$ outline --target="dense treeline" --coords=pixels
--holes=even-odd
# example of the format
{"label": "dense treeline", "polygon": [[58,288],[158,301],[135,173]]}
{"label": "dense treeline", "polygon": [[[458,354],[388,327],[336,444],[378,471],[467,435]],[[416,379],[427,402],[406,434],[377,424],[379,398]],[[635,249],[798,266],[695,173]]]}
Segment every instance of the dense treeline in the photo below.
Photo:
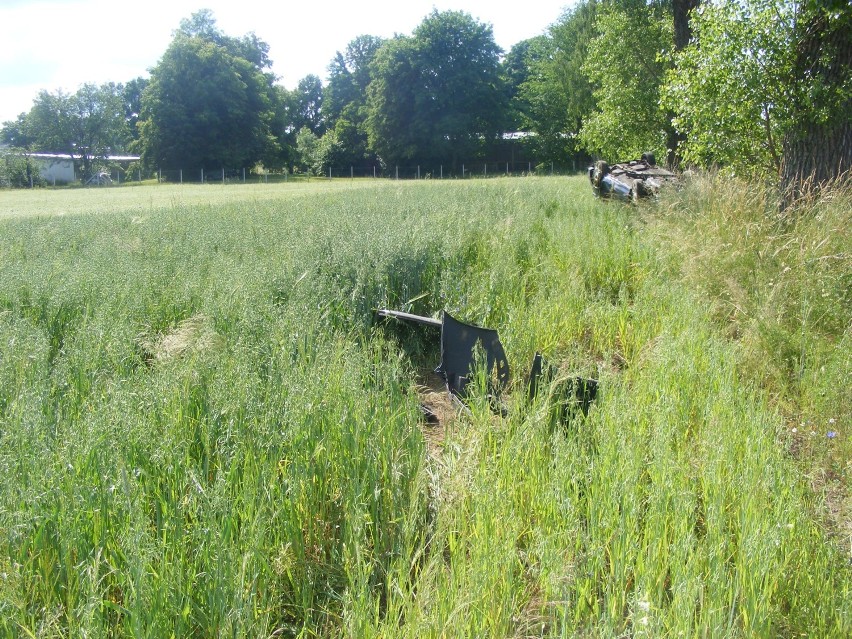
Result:
{"label": "dense treeline", "polygon": [[23,149],[71,153],[80,159],[87,177],[96,159],[121,150],[139,153],[146,168],[252,166],[324,173],[329,166],[437,163],[453,167],[463,162],[497,157],[504,132],[523,131],[524,154],[539,163],[596,157],[618,160],[651,150],[671,163],[721,167],[738,175],[774,180],[795,192],[809,176],[824,181],[848,171],[851,163],[852,11],[846,0],[719,0],[580,0],[542,35],[519,43],[506,53],[496,45],[491,27],[462,12],[433,10],[412,33],[385,40],[366,34],[355,39],[329,63],[327,84],[315,75],[304,77],[292,91],[281,86],[272,72],[268,45],[253,34],[233,38],[221,32],[211,12],[205,9],[182,21],[169,47],[147,77],[121,84],[85,85],[74,94],[41,92],[29,112],[2,126],[2,143]]}

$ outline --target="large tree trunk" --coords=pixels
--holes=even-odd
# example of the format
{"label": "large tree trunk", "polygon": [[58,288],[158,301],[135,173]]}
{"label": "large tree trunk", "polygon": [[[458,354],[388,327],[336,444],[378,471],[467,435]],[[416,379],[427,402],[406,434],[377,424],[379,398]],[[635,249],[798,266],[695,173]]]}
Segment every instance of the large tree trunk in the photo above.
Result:
{"label": "large tree trunk", "polygon": [[690,12],[700,4],[700,0],[673,0],[672,7],[674,23],[674,28],[675,46],[676,50],[680,50],[687,46],[691,38],[691,28],[689,22],[690,16]]}
{"label": "large tree trunk", "polygon": [[[700,0],[673,0],[672,5],[675,49],[680,50],[686,47],[689,43],[692,35],[690,23],[690,12],[700,4]],[[669,125],[667,132],[666,130],[668,151],[667,164],[672,168],[676,167],[680,162],[679,146],[685,141],[685,135],[675,130],[673,125]],[[670,122],[675,114],[669,111],[668,115]]]}
{"label": "large tree trunk", "polygon": [[[794,83],[798,90],[793,103],[794,113],[793,125],[784,137],[781,175],[782,205],[785,208],[804,195],[815,192],[826,184],[838,179],[852,171],[852,97],[849,92],[850,74],[852,67],[852,12],[846,0],[824,0],[804,4],[799,19],[794,68]],[[831,11],[829,5],[838,5]]]}

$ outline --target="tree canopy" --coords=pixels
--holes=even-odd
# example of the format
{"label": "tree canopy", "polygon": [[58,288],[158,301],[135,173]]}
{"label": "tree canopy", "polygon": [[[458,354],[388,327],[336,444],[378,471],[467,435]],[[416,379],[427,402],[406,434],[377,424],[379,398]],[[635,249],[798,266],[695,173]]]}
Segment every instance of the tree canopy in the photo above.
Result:
{"label": "tree canopy", "polygon": [[367,127],[370,145],[386,163],[396,163],[418,159],[424,163],[445,161],[454,165],[466,158],[473,158],[502,132],[506,112],[505,95],[501,83],[499,60],[501,51],[494,41],[492,29],[462,12],[433,10],[415,30],[411,37],[397,37],[384,44],[376,55],[369,91]]}
{"label": "tree canopy", "polygon": [[261,159],[274,157],[278,149],[272,129],[275,118],[274,76],[269,70],[268,46],[252,34],[238,38],[226,36],[218,29],[210,11],[201,11],[183,22],[160,61],[152,70],[150,82],[142,94],[142,108],[139,125],[143,160],[150,166],[218,168],[224,166],[245,166]]}
{"label": "tree canopy", "polygon": [[123,151],[129,138],[129,131],[125,117],[124,90],[122,85],[109,83],[101,85],[84,84],[72,95],[59,90],[55,92],[41,91],[36,98],[30,111],[20,116],[12,126],[4,127],[4,138],[10,143],[28,150],[67,154],[81,161],[84,180],[91,176],[95,160]]}
{"label": "tree canopy", "polygon": [[222,33],[210,11],[202,10],[183,20],[149,78],[135,78],[124,84],[84,85],[75,93],[42,91],[30,111],[2,125],[0,141],[10,147],[74,154],[87,177],[94,159],[124,149],[139,152],[149,167],[178,168],[248,167],[259,162],[271,167],[305,168],[320,174],[333,165],[446,165],[449,169],[496,153],[503,132],[526,131],[522,149],[537,161],[593,156],[618,161],[652,150],[658,158],[778,181],[786,192],[798,193],[809,180],[821,182],[841,174],[852,166],[852,10],[847,0],[580,0],[541,35],[518,43],[506,55],[495,43],[491,27],[460,11],[430,11],[412,33],[385,40],[371,35],[357,36],[328,63],[328,82],[309,74],[288,90],[273,75],[268,45],[252,33],[237,38]]}

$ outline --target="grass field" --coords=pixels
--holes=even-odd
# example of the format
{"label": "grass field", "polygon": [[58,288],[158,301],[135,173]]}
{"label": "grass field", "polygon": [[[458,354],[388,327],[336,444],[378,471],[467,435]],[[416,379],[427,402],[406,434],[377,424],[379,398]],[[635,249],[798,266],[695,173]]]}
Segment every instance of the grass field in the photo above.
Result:
{"label": "grass field", "polygon": [[[330,636],[365,637],[776,637],[844,637],[852,634],[852,528],[849,523],[852,350],[852,200],[844,190],[813,204],[794,221],[773,218],[771,200],[742,185],[701,178],[656,206],[638,208],[596,201],[582,178],[505,178],[467,181],[340,181],[261,186],[168,186],[0,193],[0,635],[9,637]],[[445,308],[462,320],[498,329],[513,371],[504,417],[493,413],[482,393],[437,428],[421,423],[419,405],[425,368],[438,364],[437,336],[430,329],[377,321],[374,310],[384,306],[432,316]],[[598,378],[601,392],[588,415],[556,423],[549,393],[527,403],[523,379],[537,349],[567,373]]]}

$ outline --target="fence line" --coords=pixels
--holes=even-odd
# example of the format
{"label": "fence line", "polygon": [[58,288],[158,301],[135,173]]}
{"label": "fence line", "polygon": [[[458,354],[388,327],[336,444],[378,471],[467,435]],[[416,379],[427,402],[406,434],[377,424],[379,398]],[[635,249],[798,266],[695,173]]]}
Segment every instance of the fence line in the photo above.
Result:
{"label": "fence line", "polygon": [[159,168],[153,172],[146,172],[137,167],[130,169],[114,168],[110,171],[101,173],[97,180],[90,180],[91,184],[123,185],[133,183],[150,182],[168,184],[236,184],[279,183],[312,179],[363,179],[367,178],[400,180],[489,178],[510,176],[572,175],[585,168],[574,161],[567,164],[552,162],[534,164],[530,162],[463,162],[453,167],[448,164],[427,165],[423,164],[399,165],[384,167],[377,164],[340,166],[327,166],[321,176],[307,172],[269,171],[258,173],[247,167],[232,169],[222,167],[214,168]]}

